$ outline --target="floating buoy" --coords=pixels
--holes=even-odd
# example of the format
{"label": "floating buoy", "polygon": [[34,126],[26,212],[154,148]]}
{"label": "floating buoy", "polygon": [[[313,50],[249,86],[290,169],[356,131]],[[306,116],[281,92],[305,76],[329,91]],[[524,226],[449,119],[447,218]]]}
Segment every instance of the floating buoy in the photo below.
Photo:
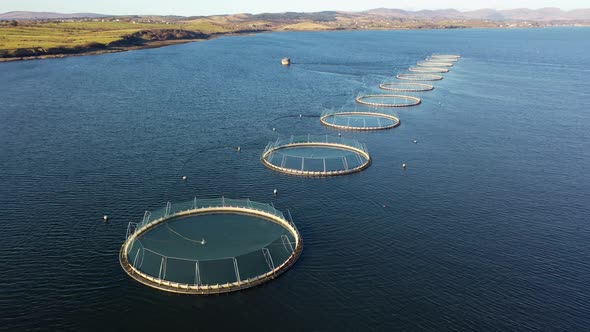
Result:
{"label": "floating buoy", "polygon": [[302,118],[302,114],[299,114],[299,117]]}
{"label": "floating buoy", "polygon": [[413,143],[416,144],[419,142],[417,140],[413,140]]}
{"label": "floating buoy", "polygon": [[273,127],[272,130],[275,131],[276,131],[276,128]]}
{"label": "floating buoy", "polygon": [[404,164],[403,162],[402,166],[405,170],[407,166],[405,163]]}
{"label": "floating buoy", "polygon": [[341,137],[341,133],[338,133],[338,136]]}
{"label": "floating buoy", "polygon": [[104,222],[108,221],[108,216],[106,215],[103,216],[103,220]]}
{"label": "floating buoy", "polygon": [[275,190],[274,188],[273,193],[275,196],[278,194],[278,190],[276,189]]}
{"label": "floating buoy", "polygon": [[239,145],[237,148],[238,153],[239,152],[241,151],[241,147]]}
{"label": "floating buoy", "polygon": [[187,180],[187,176],[182,176],[182,180],[185,181]]}

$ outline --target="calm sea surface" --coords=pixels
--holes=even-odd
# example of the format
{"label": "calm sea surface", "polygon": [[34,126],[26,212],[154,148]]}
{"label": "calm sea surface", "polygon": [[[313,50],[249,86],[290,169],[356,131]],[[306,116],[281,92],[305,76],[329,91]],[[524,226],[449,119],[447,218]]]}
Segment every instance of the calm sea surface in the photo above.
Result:
{"label": "calm sea surface", "polygon": [[[590,318],[590,29],[563,28],[559,29],[278,33],[222,38],[204,42],[116,54],[0,64],[0,330],[224,330],[300,331],[321,330],[588,330]],[[118,255],[128,222],[140,222],[144,211],[194,198],[234,197],[274,203],[281,210],[290,209],[304,240],[304,253],[292,269],[276,280],[249,290],[221,296],[181,296],[157,291],[134,282],[119,266]],[[370,168],[353,175],[320,179],[300,178],[275,173],[263,167],[258,158],[267,143],[280,135],[338,133],[319,124],[319,116],[324,109],[354,108],[354,96],[378,91],[377,86],[431,53],[458,53],[463,56],[433,91],[416,94],[424,100],[421,106],[397,110],[402,125],[392,130],[367,133],[342,132],[342,136],[366,143],[374,160]],[[279,65],[282,56],[290,56],[294,63],[289,68]],[[110,215],[110,223],[100,221],[104,214]]]}

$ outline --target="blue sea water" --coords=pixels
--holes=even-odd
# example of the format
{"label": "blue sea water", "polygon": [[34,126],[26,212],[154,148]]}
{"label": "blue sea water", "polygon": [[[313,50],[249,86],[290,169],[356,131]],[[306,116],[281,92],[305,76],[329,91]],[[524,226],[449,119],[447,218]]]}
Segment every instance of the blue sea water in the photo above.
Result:
{"label": "blue sea water", "polygon": [[[312,330],[587,330],[590,325],[590,79],[590,31],[586,28],[558,28],[554,29],[309,32],[276,33],[224,38],[163,48],[104,55],[0,64],[0,330],[229,330],[307,331]],[[195,197],[207,198],[226,196],[272,203],[280,210],[290,209],[305,242],[302,256],[290,271],[263,286],[223,296],[181,296],[157,291],[131,280],[119,266],[118,255],[128,222],[140,221],[144,211]],[[356,95],[378,92],[378,83],[395,81],[394,76],[432,53],[457,53],[463,56],[431,91],[420,93],[422,105],[396,111],[402,123],[397,129],[375,132],[342,132],[342,136],[366,143],[374,163],[361,173],[331,178],[300,178],[276,173],[262,166],[258,158],[269,141],[289,135],[339,133],[318,123],[324,109],[353,109]],[[284,55],[293,58],[290,68],[278,64]],[[110,215],[110,223],[100,221],[104,214]]]}

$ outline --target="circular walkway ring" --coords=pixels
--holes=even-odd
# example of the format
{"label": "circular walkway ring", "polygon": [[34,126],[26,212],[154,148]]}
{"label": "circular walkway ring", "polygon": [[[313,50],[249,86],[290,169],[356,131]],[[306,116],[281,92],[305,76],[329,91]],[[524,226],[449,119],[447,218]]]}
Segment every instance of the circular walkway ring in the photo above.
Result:
{"label": "circular walkway ring", "polygon": [[434,89],[434,85],[419,83],[383,83],[378,86],[384,90],[403,92],[417,92],[430,91]]}
{"label": "circular walkway ring", "polygon": [[[320,122],[326,126],[344,130],[357,130],[362,131],[379,130],[390,129],[396,127],[400,124],[400,120],[394,116],[382,113],[370,112],[357,112],[351,111],[349,112],[340,112],[329,114],[324,115],[320,117]],[[387,119],[392,121],[392,123],[388,125],[381,126],[363,127],[359,127],[344,125],[339,125],[328,122],[327,119],[331,117],[339,116],[342,115],[367,115],[373,117],[378,117]]]}
{"label": "circular walkway ring", "polygon": [[433,54],[429,57],[433,58],[446,59],[452,59],[457,60],[461,58],[461,56],[460,55],[450,54]]}
{"label": "circular walkway ring", "polygon": [[419,81],[435,81],[442,80],[443,76],[442,75],[430,74],[400,74],[396,75],[397,78],[402,80]]}
{"label": "circular walkway ring", "polygon": [[[287,174],[300,176],[321,177],[344,175],[359,172],[370,166],[372,160],[365,146],[363,144],[363,148],[359,148],[339,143],[313,142],[298,142],[296,143],[289,143],[281,145],[269,145],[260,158],[262,163],[268,168],[275,171]],[[288,168],[276,165],[268,161],[267,157],[277,151],[284,149],[292,148],[295,147],[319,147],[328,148],[351,151],[365,159],[363,163],[353,168],[347,169],[316,171],[311,171]]]}
{"label": "circular walkway ring", "polygon": [[432,61],[424,60],[422,61],[418,61],[417,64],[418,66],[429,67],[452,67],[453,65],[453,63],[442,62],[438,61]]}
{"label": "circular walkway ring", "polygon": [[445,73],[449,72],[449,69],[444,68],[430,67],[427,66],[423,67],[410,67],[408,70],[412,72],[423,73]]}
{"label": "circular walkway ring", "polygon": [[449,63],[447,62],[455,63],[453,62],[457,62],[460,60],[457,58],[453,58],[439,57],[431,56],[426,58],[426,61],[440,62]]}
{"label": "circular walkway ring", "polygon": [[[137,281],[147,286],[168,292],[184,294],[215,294],[231,292],[253,287],[273,279],[288,270],[298,259],[302,251],[302,240],[299,232],[293,222],[289,222],[282,213],[270,206],[266,211],[257,209],[244,204],[244,206],[217,206],[199,207],[166,215],[152,221],[146,222],[145,217],[143,223],[138,223],[134,231],[130,233],[128,228],[128,236],[121,248],[119,255],[119,262],[127,274]],[[289,258],[268,272],[253,278],[222,284],[211,284],[203,285],[187,284],[169,281],[151,276],[134,267],[130,260],[128,254],[130,247],[140,235],[144,234],[156,226],[174,218],[212,213],[231,214],[243,214],[250,215],[276,223],[288,230],[295,240],[295,247]],[[248,199],[243,201],[250,202]]]}
{"label": "circular walkway ring", "polygon": [[[387,94],[375,94],[371,95],[366,95],[360,96],[355,99],[357,103],[370,106],[379,107],[407,107],[419,105],[421,103],[421,99],[417,97],[403,95]],[[388,98],[395,99],[397,98],[409,101],[405,103],[379,103],[364,101],[370,98]]]}

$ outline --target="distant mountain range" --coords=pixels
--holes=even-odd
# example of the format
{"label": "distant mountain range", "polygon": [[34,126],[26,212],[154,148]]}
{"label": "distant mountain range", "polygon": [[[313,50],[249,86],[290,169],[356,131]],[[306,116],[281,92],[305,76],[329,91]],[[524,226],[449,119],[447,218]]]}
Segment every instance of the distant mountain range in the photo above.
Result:
{"label": "distant mountain range", "polygon": [[580,9],[568,11],[564,11],[558,8],[543,8],[535,10],[523,8],[519,9],[504,10],[484,9],[462,12],[454,9],[434,10],[409,11],[394,9],[379,8],[366,11],[363,13],[394,18],[439,18],[462,19],[495,20],[493,21],[510,20],[516,20],[520,21],[524,20],[541,21],[568,20],[590,20],[590,9]]}
{"label": "distant mountain range", "polygon": [[0,20],[31,20],[54,19],[84,18],[94,18],[107,17],[111,17],[114,15],[107,15],[91,13],[77,13],[67,14],[51,12],[42,12],[20,11],[13,11],[1,14],[0,15]]}
{"label": "distant mountain range", "polygon": [[[527,8],[506,10],[484,9],[462,12],[454,9],[432,10],[409,11],[398,9],[379,8],[360,12],[329,11],[316,13],[267,13],[255,15],[245,14],[246,16],[263,17],[274,17],[274,19],[297,16],[301,19],[307,18],[312,19],[319,17],[342,16],[369,16],[392,19],[452,19],[506,21],[586,21],[590,20],[590,8],[565,11],[558,8],[543,8],[535,10]],[[0,20],[37,20],[83,18],[91,18],[112,17],[115,15],[109,15],[90,13],[80,13],[66,14],[50,12],[14,11],[0,14]]]}

